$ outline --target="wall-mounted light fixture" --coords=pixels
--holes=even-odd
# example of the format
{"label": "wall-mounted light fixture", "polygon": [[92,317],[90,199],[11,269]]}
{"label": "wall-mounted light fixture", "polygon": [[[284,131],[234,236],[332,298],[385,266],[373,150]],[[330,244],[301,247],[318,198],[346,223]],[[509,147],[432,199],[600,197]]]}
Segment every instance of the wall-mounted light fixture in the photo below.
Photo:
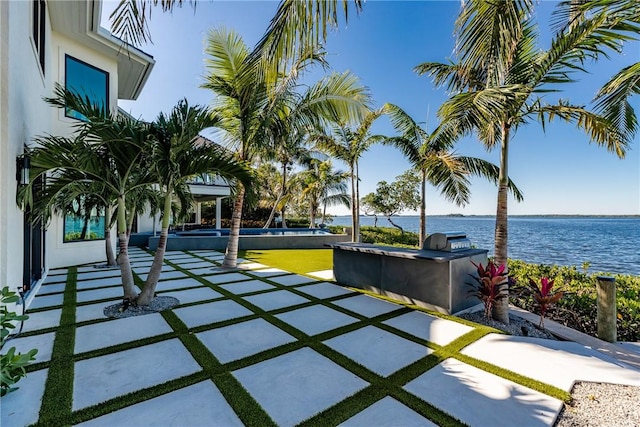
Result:
{"label": "wall-mounted light fixture", "polygon": [[28,185],[30,177],[30,158],[26,155],[22,155],[16,158],[16,179],[20,185]]}

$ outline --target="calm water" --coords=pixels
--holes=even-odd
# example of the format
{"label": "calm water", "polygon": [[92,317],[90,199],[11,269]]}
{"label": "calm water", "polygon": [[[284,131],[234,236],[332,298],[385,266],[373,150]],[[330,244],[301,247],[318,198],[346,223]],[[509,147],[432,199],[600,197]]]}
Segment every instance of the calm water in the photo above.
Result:
{"label": "calm water", "polygon": [[[581,269],[584,262],[590,262],[589,272],[601,272],[640,275],[640,218],[580,217],[511,217],[509,221],[509,257],[531,263],[541,264],[574,265]],[[495,218],[491,217],[448,217],[428,216],[427,221],[427,233],[455,231],[463,231],[476,247],[489,250],[489,256],[493,254]],[[407,231],[417,232],[419,227],[419,216],[399,216],[392,219]],[[335,216],[331,225],[351,225],[351,216]],[[361,225],[373,225],[373,217],[361,217]],[[391,227],[386,218],[378,218],[378,226]]]}

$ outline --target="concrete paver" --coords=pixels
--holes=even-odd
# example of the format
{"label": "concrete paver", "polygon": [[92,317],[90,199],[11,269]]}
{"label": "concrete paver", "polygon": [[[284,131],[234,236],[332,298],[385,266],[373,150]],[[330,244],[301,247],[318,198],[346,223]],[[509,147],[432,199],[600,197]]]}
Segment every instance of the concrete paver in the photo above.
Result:
{"label": "concrete paver", "polygon": [[[215,425],[232,427],[244,425],[219,391],[211,381],[204,381],[120,410],[77,425],[87,427],[140,426],[146,425],[183,426]],[[216,420],[210,423],[209,420]],[[184,402],[189,402],[188,406]]]}
{"label": "concrete paver", "polygon": [[322,305],[315,305],[310,307],[306,307],[276,315],[277,318],[300,330],[306,334],[311,336],[341,327],[359,321],[358,319]]}
{"label": "concrete paver", "polygon": [[87,359],[76,362],[74,368],[73,411],[102,402],[124,394],[145,388],[200,371],[201,368],[177,338],[99,357]]}
{"label": "concrete paver", "polygon": [[122,299],[123,295],[123,288],[119,286],[115,287],[110,287],[102,288],[91,290],[83,290],[77,292],[77,303],[86,302],[107,299],[113,300],[118,299]]}
{"label": "concrete paver", "polygon": [[231,292],[236,295],[239,295],[254,292],[270,289],[274,289],[274,286],[260,280],[247,280],[249,281],[236,282],[224,285],[220,285],[220,287]]}
{"label": "concrete paver", "polygon": [[374,326],[365,327],[324,341],[324,344],[341,353],[372,371],[382,376],[388,376],[400,369],[432,353],[431,349],[403,338]]}
{"label": "concrete paver", "polygon": [[31,309],[50,307],[62,305],[64,298],[64,294],[53,294],[55,295],[36,296],[29,307]]}
{"label": "concrete paver", "polygon": [[85,321],[100,319],[106,319],[106,316],[104,314],[104,309],[108,306],[113,304],[116,302],[103,302],[99,303],[85,305],[77,306],[76,311],[76,323],[79,323]]}
{"label": "concrete paver", "polygon": [[211,283],[218,284],[248,280],[252,278],[241,273],[233,272],[231,273],[216,274],[211,276],[206,276],[205,279]]}
{"label": "concrete paver", "polygon": [[1,398],[0,409],[0,425],[4,427],[22,427],[36,423],[38,421],[40,405],[36,403],[41,401],[44,392],[48,369],[44,369],[31,372],[16,385],[20,389]]}
{"label": "concrete paver", "polygon": [[189,278],[182,278],[166,280],[163,280],[159,282],[156,289],[159,291],[181,289],[195,287],[200,287],[204,285],[202,283],[192,278],[188,277]]}
{"label": "concrete paver", "polygon": [[76,329],[75,349],[74,352],[76,354],[137,340],[166,333],[173,332],[160,313],[154,313],[148,315],[108,320],[110,321],[83,326]]}
{"label": "concrete paver", "polygon": [[294,425],[331,406],[368,385],[365,381],[307,347],[233,372],[232,373],[256,400],[270,415],[278,425],[285,426]]}
{"label": "concrete paver", "polygon": [[286,307],[293,306],[309,302],[307,299],[285,290],[279,290],[277,291],[244,297],[244,299],[266,311],[274,310]]}
{"label": "concrete paver", "polygon": [[64,283],[49,284],[45,284],[39,289],[38,294],[39,295],[44,295],[51,294],[60,293],[65,291],[66,283],[62,282]]}
{"label": "concrete paver", "polygon": [[77,275],[77,280],[97,279],[100,278],[120,276],[121,274],[120,269],[97,269],[96,271],[79,273]]}
{"label": "concrete paver", "polygon": [[489,334],[465,348],[462,353],[497,365],[548,384],[570,391],[575,381],[579,380],[595,382],[614,382],[620,384],[640,386],[640,371],[627,370],[616,360],[578,343],[493,334]]}
{"label": "concrete paver", "polygon": [[296,289],[302,292],[320,299],[324,299],[347,294],[353,294],[354,292],[337,285],[332,284],[324,282],[321,283],[298,287]]}
{"label": "concrete paver", "polygon": [[499,426],[522,426],[533,427],[551,426],[563,405],[562,401],[517,384],[454,359],[447,359],[441,363],[407,384],[404,389],[472,427]]}
{"label": "concrete paver", "polygon": [[344,308],[367,317],[372,317],[391,312],[402,307],[401,305],[396,304],[381,300],[365,295],[360,295],[331,302],[331,304]]}
{"label": "concrete paver", "polygon": [[252,271],[249,273],[253,275],[262,278],[269,278],[274,276],[278,276],[286,274],[290,274],[287,271],[275,268],[267,268],[262,270]]}
{"label": "concrete paver", "polygon": [[120,275],[115,277],[103,278],[78,281],[75,287],[79,290],[112,286],[122,286],[122,281]]}
{"label": "concrete paver", "polygon": [[[25,321],[23,323],[23,332],[29,332],[47,328],[59,326],[62,309],[54,309],[33,313],[26,313],[30,317]],[[19,323],[14,331],[17,332],[20,327]]]}
{"label": "concrete paver", "polygon": [[339,425],[341,427],[360,427],[383,426],[422,427],[437,427],[437,425],[391,397],[387,396]]}
{"label": "concrete paver", "polygon": [[37,349],[38,351],[35,357],[35,363],[46,362],[51,360],[52,353],[55,336],[55,333],[47,333],[45,334],[36,335],[25,337],[18,337],[7,342],[3,348],[3,354],[12,347],[16,347],[16,353],[26,353],[32,349]]}
{"label": "concrete paver", "polygon": [[199,268],[206,267],[211,267],[215,266],[211,262],[199,260],[200,259],[195,259],[189,262],[184,261],[176,262],[176,264],[180,265],[180,267],[191,271],[192,270]]}
{"label": "concrete paver", "polygon": [[322,270],[320,271],[316,271],[308,273],[306,274],[325,280],[335,280],[334,273],[333,275],[333,270]]}
{"label": "concrete paver", "polygon": [[[178,278],[183,278],[188,276],[184,273],[180,271],[168,271],[164,272],[164,270],[160,275],[160,279],[158,280],[164,280]],[[139,277],[145,282],[147,278],[147,274],[139,274]]]}
{"label": "concrete paver", "polygon": [[304,276],[298,275],[287,275],[284,276],[269,277],[268,280],[287,286],[292,286],[317,281],[316,279]]}
{"label": "concrete paver", "polygon": [[446,345],[461,336],[473,330],[473,328],[453,321],[439,318],[420,312],[414,311],[388,320],[383,323],[428,341],[441,345]]}
{"label": "concrete paver", "polygon": [[272,348],[292,342],[296,341],[295,338],[273,325],[263,319],[255,319],[239,323],[225,327],[215,329],[196,334],[198,338],[214,355],[221,363],[225,363],[247,357]]}
{"label": "concrete paver", "polygon": [[171,290],[158,292],[158,295],[166,296],[170,296],[176,298],[180,301],[180,304],[185,304],[199,301],[203,301],[218,298],[222,296],[221,294],[215,291],[208,287],[200,287],[198,288],[189,289],[183,290]]}
{"label": "concrete paver", "polygon": [[174,309],[173,312],[190,328],[197,326],[241,317],[252,314],[252,312],[234,301],[228,300],[219,301],[201,304],[199,305]]}

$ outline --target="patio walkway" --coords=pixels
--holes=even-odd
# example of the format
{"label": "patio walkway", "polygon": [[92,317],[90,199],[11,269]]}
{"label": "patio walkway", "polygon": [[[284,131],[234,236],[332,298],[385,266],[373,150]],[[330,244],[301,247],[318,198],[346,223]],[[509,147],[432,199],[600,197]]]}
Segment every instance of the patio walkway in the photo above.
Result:
{"label": "patio walkway", "polygon": [[[98,270],[90,266],[51,271],[30,307],[22,336],[7,343],[21,351],[38,348],[37,360],[16,391],[0,399],[2,427],[31,425],[135,426],[154,425],[209,426],[257,425],[341,425],[350,426],[399,425],[552,426],[563,405],[561,400],[577,380],[607,382],[640,386],[640,371],[578,343],[491,334],[489,328],[440,317],[346,289],[316,277],[298,275],[252,262],[243,262],[235,272],[218,268],[223,255],[216,251],[168,252],[157,293],[177,297],[182,305],[166,312],[115,320],[105,319],[102,309],[122,298],[119,270]],[[153,257],[142,250],[131,249],[132,266],[139,277],[144,279]]]}

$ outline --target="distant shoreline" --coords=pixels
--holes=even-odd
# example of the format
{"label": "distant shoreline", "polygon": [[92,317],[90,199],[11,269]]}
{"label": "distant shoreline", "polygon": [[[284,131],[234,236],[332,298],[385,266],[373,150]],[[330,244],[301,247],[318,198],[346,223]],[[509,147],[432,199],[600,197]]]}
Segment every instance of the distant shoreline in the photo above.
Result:
{"label": "distant shoreline", "polygon": [[[605,214],[601,215],[595,214],[521,214],[517,215],[509,215],[509,218],[615,218],[636,218],[640,219],[640,214],[629,215],[619,214],[620,215],[612,214]],[[458,217],[465,218],[495,218],[495,215],[485,215],[463,214],[442,214],[440,215],[425,215],[428,217],[443,217],[454,218]],[[394,215],[391,217],[419,217],[419,215]],[[332,215],[332,217],[350,217],[351,215],[346,214],[344,215]],[[382,215],[378,215],[378,219],[387,218]],[[368,217],[365,215],[359,215],[362,217]],[[372,215],[368,216],[372,218]]]}

